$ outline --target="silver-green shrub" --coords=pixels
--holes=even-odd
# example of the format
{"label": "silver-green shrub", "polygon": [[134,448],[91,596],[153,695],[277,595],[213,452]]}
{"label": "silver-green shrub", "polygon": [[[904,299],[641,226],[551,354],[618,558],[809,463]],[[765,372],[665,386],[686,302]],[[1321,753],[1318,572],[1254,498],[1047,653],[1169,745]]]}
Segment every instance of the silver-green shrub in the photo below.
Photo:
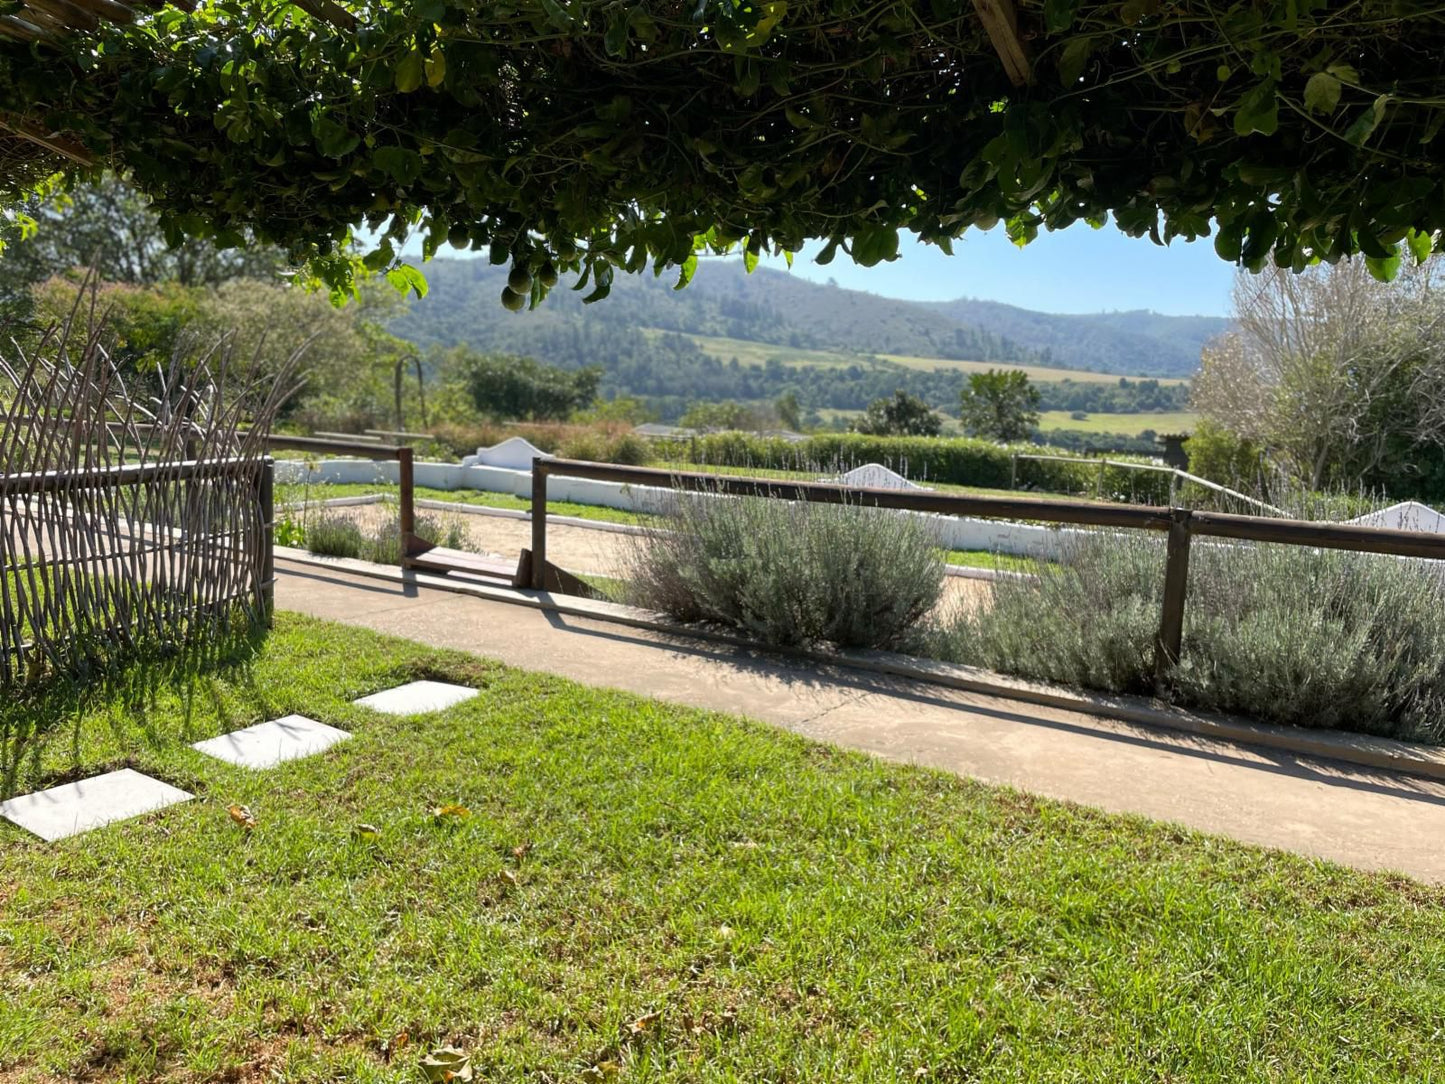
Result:
{"label": "silver-green shrub", "polygon": [[[1200,709],[1239,713],[1274,723],[1349,730],[1426,741],[1445,741],[1445,571],[1434,562],[1266,544],[1226,544],[1197,538],[1192,549],[1182,657],[1167,691],[1175,703]],[[927,651],[937,656],[1025,676],[1115,692],[1153,692],[1153,638],[1159,622],[1164,562],[1163,539],[1099,532],[1070,545],[1060,564],[1040,567],[1036,579],[997,582],[989,605],[958,614],[928,635]]]}
{"label": "silver-green shrub", "polygon": [[[402,556],[399,512],[392,506],[389,514],[373,527],[365,529],[355,520],[343,513],[324,511],[305,525],[304,532],[305,545],[310,552],[320,556],[359,559],[381,564],[400,565]],[[419,514],[415,516],[414,534],[434,545],[452,549],[473,549],[465,525],[456,519]]]}
{"label": "silver-green shrub", "polygon": [[937,604],[942,592],[944,570],[941,554],[924,521],[915,516],[855,506],[795,503],[765,498],[730,498],[707,493],[676,496],[659,526],[639,536],[627,562],[628,600],[684,621],[715,623],[733,627],[772,645],[831,644],[843,647],[894,647]]}

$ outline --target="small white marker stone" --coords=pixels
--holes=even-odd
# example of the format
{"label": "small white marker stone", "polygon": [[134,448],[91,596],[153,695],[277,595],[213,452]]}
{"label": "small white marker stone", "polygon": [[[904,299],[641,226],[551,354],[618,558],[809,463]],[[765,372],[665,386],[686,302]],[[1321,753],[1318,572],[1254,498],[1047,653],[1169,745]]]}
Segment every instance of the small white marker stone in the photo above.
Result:
{"label": "small white marker stone", "polygon": [[194,795],[130,769],[123,769],[0,803],[0,816],[47,841],[51,842],[111,823],[132,818],[191,799]]}
{"label": "small white marker stone", "polygon": [[198,751],[238,766],[256,769],[268,768],[284,762],[318,753],[352,736],[347,732],[321,723],[298,714],[294,714],[193,744]]}
{"label": "small white marker stone", "polygon": [[470,687],[425,680],[414,682],[358,699],[353,703],[382,713],[396,715],[411,715],[443,710],[478,695],[478,690]]}

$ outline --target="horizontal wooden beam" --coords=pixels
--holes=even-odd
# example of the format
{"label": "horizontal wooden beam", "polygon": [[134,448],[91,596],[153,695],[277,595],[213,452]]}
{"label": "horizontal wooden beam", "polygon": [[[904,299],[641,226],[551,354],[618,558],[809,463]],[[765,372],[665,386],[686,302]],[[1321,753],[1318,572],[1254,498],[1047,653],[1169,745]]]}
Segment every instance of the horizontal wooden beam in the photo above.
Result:
{"label": "horizontal wooden beam", "polygon": [[1023,43],[1018,34],[1016,11],[1011,0],[973,0],[974,6],[1010,81],[1016,86],[1022,86],[1030,82],[1032,75],[1031,63]]}
{"label": "horizontal wooden beam", "polygon": [[78,141],[59,133],[46,133],[39,126],[0,115],[0,129],[40,146],[51,152],[83,166],[91,167],[97,164],[95,157]]}
{"label": "horizontal wooden beam", "polygon": [[352,31],[357,28],[358,23],[354,15],[332,0],[291,0],[295,5],[314,17],[343,30]]}

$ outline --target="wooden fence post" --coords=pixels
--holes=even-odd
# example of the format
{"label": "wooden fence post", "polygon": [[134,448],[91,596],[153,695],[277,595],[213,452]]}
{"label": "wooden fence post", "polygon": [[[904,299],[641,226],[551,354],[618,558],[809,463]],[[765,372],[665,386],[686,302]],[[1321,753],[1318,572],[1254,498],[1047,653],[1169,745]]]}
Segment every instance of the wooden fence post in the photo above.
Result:
{"label": "wooden fence post", "polygon": [[1010,490],[1017,490],[1017,485],[1018,463],[1019,459],[1017,451],[1011,454]]}
{"label": "wooden fence post", "polygon": [[1107,465],[1107,458],[1101,458],[1099,462],[1096,484],[1096,499],[1102,499],[1105,479],[1105,472]]}
{"label": "wooden fence post", "polygon": [[399,527],[401,538],[403,565],[416,552],[415,538],[414,479],[413,452],[412,447],[401,447],[397,449],[399,496]]}
{"label": "wooden fence post", "polygon": [[544,590],[547,559],[546,546],[547,486],[547,467],[542,458],[533,458],[531,514],[532,535],[531,558],[531,587],[536,590]]}
{"label": "wooden fence post", "polygon": [[1171,509],[1171,518],[1167,537],[1165,578],[1159,631],[1156,636],[1154,662],[1156,689],[1161,689],[1169,673],[1179,660],[1182,648],[1182,636],[1188,579],[1192,512],[1187,509]]}
{"label": "wooden fence post", "polygon": [[275,578],[274,531],[274,458],[267,456],[262,459],[258,485],[258,501],[260,509],[260,530],[259,537],[260,551],[257,555],[258,575],[265,623],[270,627],[274,620]]}

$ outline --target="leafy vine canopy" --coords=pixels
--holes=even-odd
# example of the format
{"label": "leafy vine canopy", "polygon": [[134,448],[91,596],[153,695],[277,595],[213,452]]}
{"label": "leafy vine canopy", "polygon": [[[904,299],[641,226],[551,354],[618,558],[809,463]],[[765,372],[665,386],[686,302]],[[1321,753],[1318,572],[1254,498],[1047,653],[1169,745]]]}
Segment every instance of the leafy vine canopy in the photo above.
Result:
{"label": "leafy vine canopy", "polygon": [[[1002,224],[1017,243],[1082,220],[1162,243],[1211,235],[1219,256],[1251,268],[1305,265],[1362,251],[1381,278],[1445,241],[1445,8],[1401,0],[1247,0],[1226,5],[1199,0],[1024,0],[1013,13],[1026,72],[1012,77],[972,0],[379,0],[353,4],[212,0],[189,12],[165,6],[126,23],[0,43],[0,124],[9,130],[62,134],[86,152],[64,162],[74,179],[106,168],[127,174],[153,201],[170,235],[277,243],[344,294],[355,270],[345,241],[361,227],[384,235],[363,262],[420,292],[425,280],[397,256],[403,238],[420,233],[427,258],[444,245],[480,249],[514,268],[508,304],[537,303],[563,271],[579,271],[591,297],[604,297],[616,271],[671,270],[685,285],[701,251],[796,252],[808,239],[824,240],[820,263],[843,251],[865,266],[897,257],[901,229],[945,249],[966,230]],[[4,200],[24,198],[27,173],[0,180]]]}

